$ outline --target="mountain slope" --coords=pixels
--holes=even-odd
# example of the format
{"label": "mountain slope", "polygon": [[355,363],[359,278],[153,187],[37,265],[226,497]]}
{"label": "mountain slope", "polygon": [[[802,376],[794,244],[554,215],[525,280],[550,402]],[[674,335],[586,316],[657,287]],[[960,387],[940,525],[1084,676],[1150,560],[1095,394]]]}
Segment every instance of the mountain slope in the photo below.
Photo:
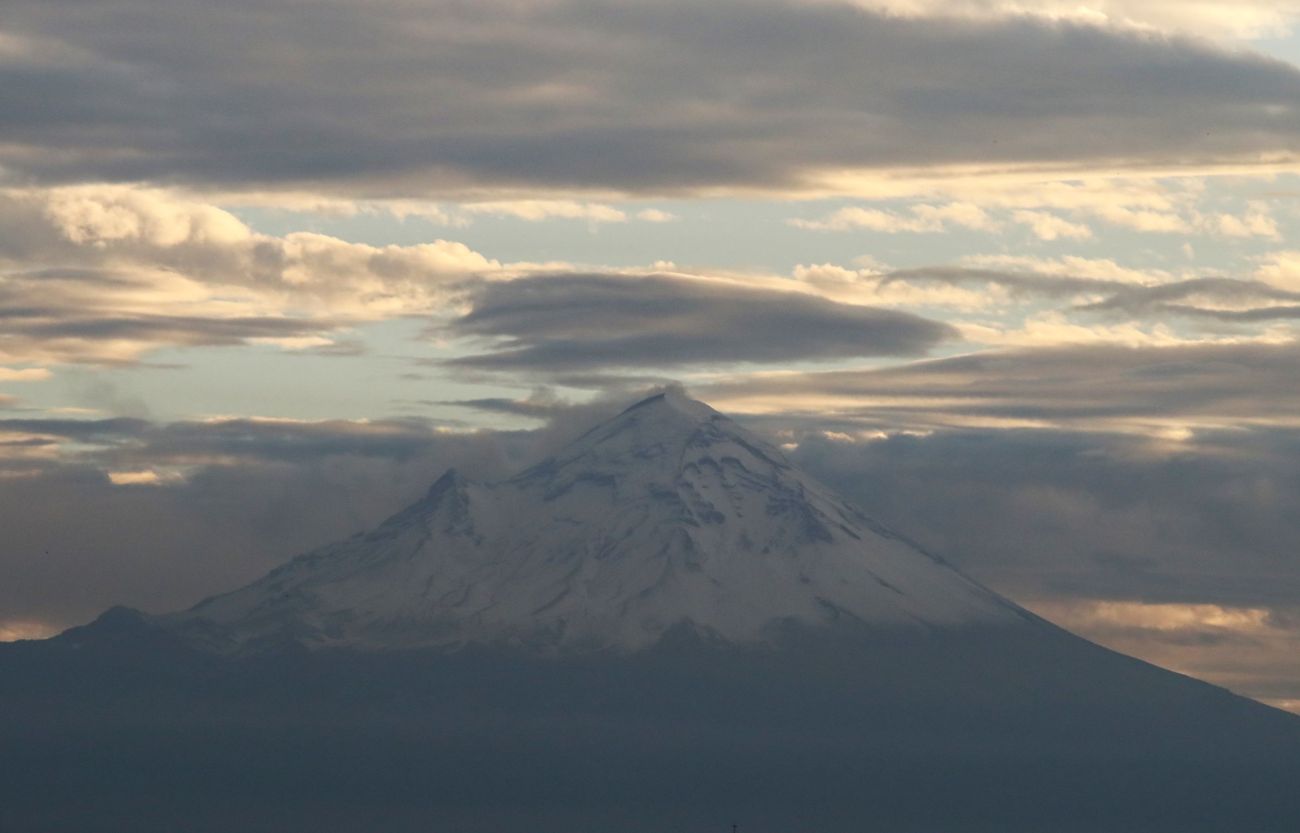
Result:
{"label": "mountain slope", "polygon": [[189,649],[148,618],[117,612],[102,624],[54,640],[0,647],[0,828],[8,833],[409,833],[574,833],[612,829],[640,832],[715,833],[737,822],[746,833],[1044,833],[1290,833],[1300,812],[1300,719],[1122,656],[1048,627],[789,627],[764,645],[730,645],[681,628],[644,651],[540,655],[530,649],[471,646],[464,650],[370,651],[292,648],[228,657]]}
{"label": "mountain slope", "polygon": [[449,471],[416,503],[372,531],[297,559],[245,588],[201,603],[167,623],[221,650],[242,650],[291,640],[314,646],[398,648],[500,643],[528,645],[541,650],[638,649],[655,643],[670,629],[685,623],[729,642],[755,642],[781,623],[824,624],[848,620],[887,625],[1026,624],[1032,617],[876,524],[791,466],[779,451],[704,404],[667,392],[638,403],[540,464],[500,483],[473,483]]}

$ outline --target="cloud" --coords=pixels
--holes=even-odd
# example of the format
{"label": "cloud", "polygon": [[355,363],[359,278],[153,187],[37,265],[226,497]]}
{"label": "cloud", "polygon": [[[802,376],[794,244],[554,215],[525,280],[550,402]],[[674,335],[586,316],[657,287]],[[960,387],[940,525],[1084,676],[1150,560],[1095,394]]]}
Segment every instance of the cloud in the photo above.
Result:
{"label": "cloud", "polygon": [[[572,274],[546,264],[503,264],[454,241],[377,247],[310,232],[269,235],[255,232],[232,214],[182,193],[126,185],[0,190],[0,313],[8,323],[0,342],[0,359],[8,364],[131,363],[159,347],[266,346],[331,355],[357,355],[365,349],[349,332],[361,323],[423,315],[440,334],[473,338],[491,348],[451,362],[462,369],[530,369],[572,373],[580,369],[651,367],[919,354],[959,330],[969,341],[998,345],[1099,341],[1133,344],[1175,343],[1205,336],[1166,330],[1158,320],[1173,317],[1217,326],[1233,339],[1281,337],[1266,326],[1295,317],[1275,292],[1256,308],[1226,304],[1223,288],[1208,305],[1211,282],[1181,304],[1164,288],[1160,305],[1124,289],[1180,283],[1178,275],[1132,270],[1107,260],[1006,256],[967,257],[963,264],[910,270],[846,269],[829,264],[798,267],[790,277],[626,270]],[[941,308],[963,314],[1018,311],[1021,322],[953,319],[956,330],[885,308]],[[931,217],[973,225],[986,215],[966,203],[951,203]],[[1276,286],[1287,255],[1280,253],[1259,274]],[[1075,320],[1081,314],[1132,317],[1111,325]],[[1032,306],[1043,299],[1073,301],[1074,306],[1048,312]],[[29,379],[45,371],[38,367],[13,371]],[[596,319],[614,315],[617,332]],[[1245,328],[1262,326],[1264,331],[1244,337]]]}
{"label": "cloud", "polygon": [[1181,215],[1171,212],[1135,209],[1121,205],[1101,206],[1097,211],[1098,216],[1112,224],[1129,228],[1139,232],[1154,233],[1188,234],[1192,232],[1194,226]]}
{"label": "cloud", "polygon": [[1089,431],[971,429],[933,432],[888,432],[846,441],[855,432],[848,425],[835,436],[833,417],[797,419],[775,413],[762,424],[774,430],[786,429],[798,447],[786,453],[798,464],[841,491],[886,525],[905,532],[970,574],[1068,628],[1111,647],[1276,703],[1300,700],[1300,675],[1292,658],[1300,641],[1300,522],[1300,435],[1292,428],[1212,433],[1174,452],[1158,453],[1134,437]]}
{"label": "cloud", "polygon": [[[107,475],[111,483],[116,486],[158,486],[166,482],[169,476],[150,469],[134,471],[108,471]],[[177,475],[172,474],[171,478],[176,479]]]}
{"label": "cloud", "polygon": [[480,215],[507,216],[531,222],[536,222],[549,219],[576,219],[596,223],[625,223],[628,218],[624,211],[605,204],[567,200],[535,200],[492,201],[463,204],[459,210],[470,215]]}
{"label": "cloud", "polygon": [[1200,430],[1300,426],[1300,349],[1295,343],[1179,344],[1123,347],[1107,343],[991,351],[877,369],[798,373],[757,373],[697,386],[697,391],[722,407],[753,413],[814,413],[873,429],[987,427],[1030,427],[1130,433],[1162,442]]}
{"label": "cloud", "polygon": [[[530,459],[535,436],[509,433],[450,432],[422,420],[397,420],[308,422],[243,418],[193,422],[160,423],[139,419],[28,419],[0,420],[0,524],[5,530],[5,546],[0,547],[0,607],[6,619],[65,626],[89,619],[110,605],[124,602],[156,610],[174,609],[251,579],[296,553],[366,528],[422,494],[447,466],[457,466],[477,476],[498,477]],[[67,521],[69,511],[76,511],[76,524]]]}
{"label": "cloud", "polygon": [[1091,228],[1084,224],[1074,223],[1047,212],[1019,210],[1012,215],[1015,222],[1028,226],[1039,239],[1050,241],[1065,238],[1078,240],[1091,238],[1093,234]]}
{"label": "cloud", "polygon": [[540,387],[533,390],[527,397],[510,399],[499,397],[449,401],[438,403],[458,406],[495,414],[504,414],[546,420],[571,410],[573,404],[561,398],[550,387]]}
{"label": "cloud", "polygon": [[1300,293],[1281,289],[1259,281],[1224,278],[1198,278],[1152,286],[1126,287],[1107,298],[1081,307],[1085,310],[1106,312],[1119,311],[1134,316],[1172,315],[1239,323],[1300,319]]}
{"label": "cloud", "polygon": [[320,334],[339,325],[326,319],[296,319],[266,316],[233,316],[225,318],[152,314],[134,311],[117,314],[88,314],[71,307],[52,307],[19,310],[15,305],[3,311],[6,327],[0,354],[22,361],[68,362],[95,364],[132,362],[145,352],[163,345],[180,347],[229,346],[261,342],[295,342],[305,338],[317,343],[329,343]]}
{"label": "cloud", "polygon": [[1243,692],[1280,708],[1300,712],[1300,677],[1294,673],[1292,659],[1300,648],[1300,632],[1294,606],[1255,607],[1100,600],[1054,599],[1030,602],[1031,609],[1070,630],[1121,652],[1140,656],[1161,666]]}
{"label": "cloud", "polygon": [[1271,215],[1266,204],[1253,204],[1246,214],[1240,216],[1229,214],[1218,214],[1208,219],[1206,226],[1222,236],[1243,238],[1260,237],[1277,240],[1281,237],[1276,221]]}
{"label": "cloud", "polygon": [[[1156,453],[1136,438],[1104,433],[972,429],[925,434],[888,432],[881,438],[849,442],[810,429],[817,420],[790,421],[776,415],[767,424],[794,426],[793,460],[851,496],[886,523],[913,535],[963,568],[1021,598],[1260,608],[1294,606],[1300,586],[1300,562],[1292,557],[1300,540],[1300,528],[1290,513],[1300,506],[1300,471],[1293,458],[1298,436],[1293,428],[1217,434],[1178,453]],[[1129,618],[1129,625],[1151,625]]]}
{"label": "cloud", "polygon": [[1071,0],[844,0],[860,7],[911,16],[964,17],[981,20],[1029,16],[1051,21],[1073,21],[1087,24],[1191,34],[1218,39],[1252,39],[1265,36],[1278,37],[1290,33],[1300,15],[1300,4],[1290,0],[1247,0],[1243,2],[1208,0],[1192,3],[1181,0],[1092,0],[1084,4]]}
{"label": "cloud", "polygon": [[[1094,638],[1261,697],[1300,700],[1300,681],[1286,657],[1300,630],[1295,601],[1300,597],[1300,452],[1300,432],[1293,428],[1259,425],[1248,430],[1203,430],[1174,449],[1153,446],[1147,437],[1097,430],[950,428],[935,431],[924,422],[879,421],[868,392],[857,410],[795,407],[804,391],[789,377],[773,389],[788,393],[787,408],[745,421],[788,446],[792,459],[888,525],[921,541],[979,579]],[[471,407],[550,418],[537,432],[451,432],[422,420],[326,421],[231,419],[168,424],[138,419],[0,420],[0,522],[7,534],[0,552],[0,600],[9,634],[39,635],[89,618],[117,602],[165,612],[249,580],[294,554],[369,527],[415,498],[449,465],[473,478],[494,479],[532,462],[625,403],[618,394],[577,405],[542,389],[521,398],[466,402]],[[1200,355],[1201,371],[1188,372],[1199,357],[1183,352],[1163,369],[1149,365],[1117,376],[1145,382],[1159,412],[1161,395],[1203,400],[1206,374],[1227,383],[1249,354],[1219,351]],[[1061,396],[1068,384],[1042,385],[1053,369],[1047,366],[1020,383],[1022,407]],[[1290,407],[1295,384],[1274,391],[1277,407]],[[963,371],[948,367],[949,387],[929,396],[951,396]],[[1104,418],[1113,401],[1102,397],[1085,416]],[[1110,356],[1084,355],[1076,359],[1094,368]],[[77,524],[65,522],[69,505],[77,507]],[[1089,407],[1078,392],[1073,407]]]}
{"label": "cloud", "polygon": [[[323,0],[306,26],[300,15],[261,0],[183,7],[157,0],[103,0],[89,16],[76,7],[35,0],[16,0],[6,6],[7,49],[0,58],[0,165],[20,182],[154,181],[239,189],[346,194],[366,198],[459,195],[477,199],[504,192],[705,193],[816,189],[858,171],[929,165],[1184,165],[1190,168],[1295,154],[1300,71],[1282,62],[1197,41],[1125,29],[1094,15],[898,15],[828,3],[724,0],[706,5],[682,2],[410,3],[394,0],[365,4]],[[1164,22],[1192,17],[1162,5]]]}
{"label": "cloud", "polygon": [[[1018,271],[959,266],[936,266],[892,271],[882,277],[885,283],[899,282],[917,285],[931,284],[956,286],[971,285],[994,285],[1022,295],[1054,297],[1069,297],[1082,294],[1124,288],[1124,282],[1108,275],[1094,272],[1075,273],[1068,266],[1059,272],[1032,270]],[[1010,265],[1019,265],[1015,260]]]}
{"label": "cloud", "polygon": [[[815,231],[846,231],[862,229],[885,233],[937,233],[959,228],[999,233],[1008,222],[1024,226],[1043,241],[1092,239],[1094,229],[1077,218],[1092,218],[1143,233],[1201,235],[1245,239],[1252,238],[1281,239],[1277,223],[1266,203],[1252,202],[1244,213],[1204,213],[1197,207],[1202,194],[1197,180],[1151,181],[1143,177],[1093,177],[1086,181],[1060,181],[1069,175],[1059,172],[1056,179],[1017,183],[1018,177],[999,183],[997,174],[989,174],[990,181],[946,181],[941,178],[904,185],[882,199],[932,200],[941,196],[961,198],[944,203],[914,202],[901,211],[868,206],[845,206],[819,219],[794,218],[787,221],[793,227]],[[1069,220],[1048,208],[1073,214],[1077,219]]]}
{"label": "cloud", "polygon": [[18,620],[5,620],[0,622],[0,642],[9,642],[23,640],[47,638],[58,633],[59,629],[44,623]]}
{"label": "cloud", "polygon": [[369,303],[377,304],[401,290],[414,294],[431,279],[498,270],[501,265],[457,242],[442,240],[406,246],[371,246],[310,232],[292,232],[279,237],[255,232],[231,213],[186,193],[163,189],[113,185],[83,185],[44,189],[0,189],[0,263],[30,271],[41,268],[119,270],[147,268],[174,272],[209,283],[296,294],[299,303],[333,301],[348,296],[377,295]]}
{"label": "cloud", "polygon": [[1291,291],[1300,291],[1300,251],[1289,250],[1273,253],[1264,257],[1256,273],[1256,277],[1280,289]]}
{"label": "cloud", "polygon": [[1129,602],[1102,600],[1092,600],[1076,604],[1067,615],[1088,621],[1096,628],[1135,629],[1173,633],[1212,634],[1216,632],[1255,634],[1267,631],[1273,626],[1268,608],[1234,607],[1212,604],[1186,604]]}
{"label": "cloud", "polygon": [[[1184,277],[1168,272],[1131,270],[1112,261],[1071,257],[1045,259],[1022,256],[970,256],[957,265],[881,271],[872,268],[852,270],[830,264],[796,267],[793,278],[828,297],[857,302],[916,307],[947,307],[947,320],[972,342],[990,345],[1053,345],[1099,343],[1134,346],[1199,342],[1292,341],[1296,333],[1285,323],[1300,318],[1300,293],[1286,289],[1286,253],[1273,257],[1259,274],[1270,280],[1212,277]],[[1195,321],[1195,329],[1171,327],[1170,320]],[[1044,301],[1069,302],[1068,306],[1044,310]],[[998,312],[1000,319],[974,317]],[[1098,319],[1118,319],[1118,323],[1100,323]]]}
{"label": "cloud", "polygon": [[449,359],[448,366],[464,369],[554,371],[626,367],[669,367],[690,364],[781,363],[811,359],[920,354],[955,333],[947,326],[914,315],[830,301],[810,294],[759,288],[735,282],[662,274],[631,276],[587,274],[561,274],[480,285],[472,296],[469,311],[446,326],[451,335],[493,340],[491,351]]}
{"label": "cloud", "polygon": [[[232,418],[165,423],[142,419],[63,419],[21,418],[0,420],[0,523],[6,543],[0,550],[0,611],[0,639],[42,634],[90,619],[111,605],[126,604],[160,612],[177,609],[255,578],[293,555],[370,527],[421,496],[449,466],[477,479],[499,479],[533,462],[627,403],[624,396],[575,405],[552,400],[558,423],[528,432],[448,430],[444,425],[417,419],[299,421],[286,419]],[[535,391],[532,400],[541,404],[550,394]]]}
{"label": "cloud", "polygon": [[1127,267],[1110,258],[1089,258],[1072,255],[1049,258],[1021,255],[996,254],[998,255],[969,255],[962,258],[959,265],[976,271],[985,270],[989,272],[1017,275],[1025,274],[1091,282],[1094,288],[1106,288],[1126,284],[1144,285],[1175,280],[1178,276],[1162,270],[1144,270]]}
{"label": "cloud", "polygon": [[138,471],[152,468],[232,464],[244,461],[299,463],[327,459],[336,454],[402,460],[417,456],[441,438],[436,426],[422,420],[396,420],[353,421],[341,420],[307,421],[276,418],[240,417],[160,424],[140,418],[76,419],[21,418],[0,420],[0,433],[44,438],[48,442],[88,447],[77,459],[117,471]]}
{"label": "cloud", "polygon": [[0,367],[0,382],[10,382],[41,381],[50,378],[50,372],[44,368],[25,368],[19,369]]}
{"label": "cloud", "polygon": [[1002,285],[994,281],[951,281],[908,280],[905,273],[880,271],[875,266],[854,270],[832,264],[798,265],[793,272],[794,280],[813,289],[819,294],[837,301],[895,307],[936,307],[960,310],[979,310],[1008,303],[1009,294]]}
{"label": "cloud", "polygon": [[830,264],[797,266],[793,273],[793,279],[830,298],[887,305],[944,307],[967,312],[1039,303],[1044,299],[1064,300],[1096,297],[1126,289],[1131,281],[1152,282],[1157,276],[1123,269],[1108,261],[1097,262],[1076,258],[1045,260],[1017,257],[964,258],[971,264],[987,263],[1008,268],[987,268],[976,265],[937,266],[879,271],[875,267],[853,270]]}
{"label": "cloud", "polygon": [[[355,324],[398,316],[438,313],[454,301],[461,285],[488,276],[510,276],[513,268],[489,259],[462,244],[446,240],[403,246],[372,246],[305,231],[276,236],[257,233],[229,212],[180,193],[139,187],[97,185],[47,189],[0,189],[0,350],[0,360],[9,363],[126,363],[162,346],[192,347],[255,344],[353,354],[357,346],[343,337]],[[34,379],[39,369],[12,371]]]}
{"label": "cloud", "polygon": [[[471,217],[483,215],[498,217],[509,217],[529,222],[539,222],[556,219],[585,221],[593,224],[624,223],[632,219],[654,223],[670,222],[677,219],[676,215],[659,209],[647,208],[630,215],[624,210],[605,203],[560,199],[512,199],[465,202],[449,209],[440,209],[434,220],[453,225],[468,225]],[[413,209],[403,209],[400,199],[389,211],[411,213]]]}
{"label": "cloud", "polygon": [[877,209],[852,206],[839,209],[822,220],[791,219],[789,223],[798,228],[819,231],[842,231],[862,229],[888,233],[936,233],[945,231],[953,226],[975,230],[990,231],[996,230],[997,226],[985,211],[974,204],[963,202],[954,202],[941,205],[921,204],[910,206],[907,215]]}
{"label": "cloud", "polygon": [[[849,356],[919,354],[954,332],[946,327],[911,315],[816,297],[816,283],[761,275],[661,274],[631,270],[555,275],[556,264],[503,264],[454,241],[381,246],[351,242],[309,231],[276,236],[256,232],[230,213],[179,192],[129,186],[97,186],[0,190],[0,315],[7,323],[0,340],[0,360],[15,364],[131,364],[157,348],[259,345],[331,355],[355,355],[365,348],[347,334],[360,323],[423,315],[440,334],[494,340],[494,350],[454,361],[461,368],[596,367],[602,360],[620,367],[797,360]],[[31,379],[45,370],[13,371]]]}
{"label": "cloud", "polygon": [[1263,333],[1184,333],[1170,323],[1127,320],[1114,323],[1081,322],[1061,310],[1030,314],[1014,324],[963,322],[956,325],[969,342],[990,347],[1011,348],[1041,348],[1093,346],[1118,346],[1123,348],[1168,347],[1192,344],[1234,344],[1247,342],[1270,343],[1285,343],[1291,340],[1290,334],[1267,328]]}
{"label": "cloud", "polygon": [[1137,209],[1117,202],[1109,205],[1098,206],[1095,210],[1097,216],[1111,223],[1141,232],[1175,234],[1197,234],[1233,238],[1254,238],[1281,239],[1278,226],[1266,205],[1252,204],[1245,214],[1215,213],[1204,215],[1188,205],[1185,211]]}

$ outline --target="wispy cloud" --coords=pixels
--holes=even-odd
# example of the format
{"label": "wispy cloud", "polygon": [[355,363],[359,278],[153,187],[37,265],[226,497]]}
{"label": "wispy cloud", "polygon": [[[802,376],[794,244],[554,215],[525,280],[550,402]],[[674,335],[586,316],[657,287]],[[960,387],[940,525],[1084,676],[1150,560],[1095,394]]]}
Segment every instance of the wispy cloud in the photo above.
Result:
{"label": "wispy cloud", "polygon": [[506,216],[532,222],[554,219],[582,220],[593,223],[621,223],[629,220],[627,213],[607,204],[566,200],[531,200],[492,201],[462,204],[458,210],[471,215]]}
{"label": "wispy cloud", "polygon": [[788,222],[795,227],[818,231],[844,231],[854,229],[864,229],[888,233],[939,233],[955,227],[986,231],[997,230],[997,225],[982,208],[970,203],[954,202],[941,205],[921,204],[911,206],[906,213],[897,213],[874,208],[850,207],[841,208],[822,220],[793,219]]}
{"label": "wispy cloud", "polygon": [[876,369],[804,373],[760,373],[720,380],[699,388],[707,396],[740,411],[815,413],[857,420],[871,427],[932,428],[990,425],[1004,419],[1019,425],[1124,432],[1163,438],[1174,428],[1300,427],[1300,349],[1293,343],[1196,344],[1172,343],[1166,346],[1118,346],[1109,342],[985,352]]}

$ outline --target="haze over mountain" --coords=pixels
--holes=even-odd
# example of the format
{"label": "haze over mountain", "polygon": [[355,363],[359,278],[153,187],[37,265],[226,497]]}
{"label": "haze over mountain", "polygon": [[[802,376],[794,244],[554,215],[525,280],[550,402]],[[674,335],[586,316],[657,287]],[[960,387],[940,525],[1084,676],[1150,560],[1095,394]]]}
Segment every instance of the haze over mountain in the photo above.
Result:
{"label": "haze over mountain", "polygon": [[686,624],[726,641],[754,644],[782,622],[819,625],[848,620],[874,624],[925,626],[1023,624],[1030,616],[863,515],[791,466],[779,450],[702,403],[671,390],[640,402],[543,462],[499,483],[474,483],[450,470],[417,502],[372,531],[297,558],[246,588],[204,601],[189,611],[159,620],[167,627],[199,638],[220,651],[240,651],[287,639],[315,647],[459,647],[469,643],[525,645],[540,650],[606,649],[633,650],[653,645],[672,627]]}
{"label": "haze over mountain", "polygon": [[0,748],[12,775],[0,782],[0,828],[8,830],[466,830],[470,831],[721,830],[734,821],[753,831],[1284,831],[1300,811],[1300,719],[1087,643],[1020,609],[861,513],[790,465],[780,451],[706,406],[670,391],[639,402],[542,462],[499,483],[475,483],[449,471],[417,502],[373,530],[295,559],[252,584],[177,613],[151,616],[120,608],[51,640],[0,646]]}

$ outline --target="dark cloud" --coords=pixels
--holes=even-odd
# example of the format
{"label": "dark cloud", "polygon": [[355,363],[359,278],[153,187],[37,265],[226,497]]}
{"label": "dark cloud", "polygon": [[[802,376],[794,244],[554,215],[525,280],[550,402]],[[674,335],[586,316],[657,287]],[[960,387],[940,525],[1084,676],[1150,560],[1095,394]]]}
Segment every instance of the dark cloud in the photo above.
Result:
{"label": "dark cloud", "polygon": [[979,419],[1039,420],[1103,428],[1117,421],[1174,421],[1258,424],[1287,420],[1300,411],[1300,349],[1294,344],[1243,344],[1191,344],[1161,347],[1090,345],[986,352],[877,369],[828,372],[735,380],[697,388],[707,398],[762,397],[796,412],[811,400],[816,411],[829,411],[862,424],[904,428],[966,424]]}
{"label": "dark cloud", "polygon": [[1143,438],[1097,432],[977,430],[948,431],[925,436],[895,434],[868,442],[843,442],[804,428],[792,459],[875,513],[885,523],[905,531],[972,574],[1020,598],[1074,598],[1233,605],[1298,605],[1300,596],[1300,432],[1286,428],[1210,434],[1181,448],[1154,451]]}
{"label": "dark cloud", "polygon": [[[238,316],[232,317],[154,314],[124,311],[44,307],[4,306],[6,300],[0,297],[0,320],[4,321],[0,336],[0,355],[23,360],[93,364],[135,363],[143,350],[164,346],[192,347],[242,345],[261,339],[271,340],[321,336],[339,327],[339,323],[331,320],[264,316]],[[344,350],[330,355],[355,355],[355,351]]]}
{"label": "dark cloud", "polygon": [[342,455],[407,461],[426,452],[439,436],[429,422],[416,419],[396,419],[361,422],[338,420],[311,422],[284,420],[235,418],[201,422],[157,423],[139,418],[117,418],[97,420],[32,418],[0,420],[0,437],[7,433],[36,434],[98,447],[82,453],[78,459],[110,468],[137,465],[184,465],[188,463],[241,461],[305,462]]}
{"label": "dark cloud", "polygon": [[[134,273],[108,269],[80,268],[50,268],[0,273],[0,360],[48,363],[120,364],[138,362],[141,353],[160,346],[198,347],[243,345],[259,339],[269,340],[320,337],[344,326],[344,321],[324,316],[305,318],[289,315],[225,315],[219,298],[205,305],[211,314],[177,314],[165,312],[168,288],[153,281],[148,263]],[[12,249],[7,236],[0,248],[0,257]],[[197,306],[191,301],[182,298],[177,305]]]}
{"label": "dark cloud", "polygon": [[0,433],[26,432],[89,443],[113,443],[123,440],[133,440],[143,436],[150,424],[146,420],[132,417],[116,417],[111,419],[91,420],[36,418],[21,418],[0,420]]}
{"label": "dark cloud", "polygon": [[546,419],[553,415],[556,410],[555,406],[547,403],[541,403],[526,399],[488,398],[479,399],[431,402],[427,404],[442,404],[458,406],[484,412],[541,419]]}
{"label": "dark cloud", "polygon": [[[479,476],[498,477],[530,459],[536,436],[510,433],[446,433],[417,420],[303,422],[248,420],[162,424],[139,419],[80,420],[0,419],[0,551],[0,619],[24,619],[64,626],[88,619],[119,601],[155,610],[171,610],[248,581],[294,554],[366,528],[419,496],[447,467],[455,466]],[[109,472],[158,472],[158,485],[113,485]]]}
{"label": "dark cloud", "polygon": [[1214,160],[1296,149],[1300,72],[1281,62],[1188,40],[1021,18],[996,23],[883,16],[832,3],[725,0],[721,2],[431,2],[325,0],[304,6],[245,0],[216,3],[110,0],[94,3],[13,0],[6,4],[5,29],[16,45],[0,64],[0,163],[16,176],[38,181],[153,180],[256,186],[307,182],[377,194],[492,186],[584,187],[666,191],[713,186],[789,186],[815,170],[938,163]]}
{"label": "dark cloud", "polygon": [[495,339],[492,351],[453,359],[446,364],[463,369],[568,371],[607,367],[668,367],[686,364],[745,362],[777,362],[878,355],[915,355],[956,334],[949,326],[904,313],[833,302],[816,296],[756,288],[740,284],[657,275],[632,278],[608,275],[554,275],[483,285],[473,297],[471,310],[447,326],[453,334]]}
{"label": "dark cloud", "polygon": [[1119,312],[1136,317],[1169,314],[1239,323],[1246,323],[1300,318],[1300,293],[1286,290],[1258,281],[1227,278],[1201,278],[1151,286],[1131,286],[1123,288],[1104,300],[1079,307],[1086,311]]}
{"label": "dark cloud", "polygon": [[822,436],[807,425],[794,428],[801,444],[791,458],[894,528],[903,530],[971,575],[1083,635],[1124,652],[1278,703],[1300,701],[1300,676],[1293,660],[1300,641],[1300,452],[1300,431],[1276,429],[1211,433],[1182,448],[1157,454],[1139,438],[1094,432],[979,430],[941,432],[926,436],[898,434],[868,442],[846,442]]}
{"label": "dark cloud", "polygon": [[239,344],[253,338],[282,338],[317,334],[332,327],[329,322],[296,320],[276,317],[253,317],[245,316],[229,318],[140,314],[129,316],[60,318],[55,320],[50,319],[51,310],[40,310],[34,315],[26,315],[24,310],[6,310],[7,338],[26,336],[35,340],[75,339],[80,340],[125,340],[167,343],[187,346]]}
{"label": "dark cloud", "polygon": [[549,420],[565,412],[573,407],[571,403],[557,395],[553,389],[542,386],[534,389],[527,397],[512,399],[498,397],[466,400],[445,401],[437,403],[461,407],[488,413],[503,414],[543,420]]}

